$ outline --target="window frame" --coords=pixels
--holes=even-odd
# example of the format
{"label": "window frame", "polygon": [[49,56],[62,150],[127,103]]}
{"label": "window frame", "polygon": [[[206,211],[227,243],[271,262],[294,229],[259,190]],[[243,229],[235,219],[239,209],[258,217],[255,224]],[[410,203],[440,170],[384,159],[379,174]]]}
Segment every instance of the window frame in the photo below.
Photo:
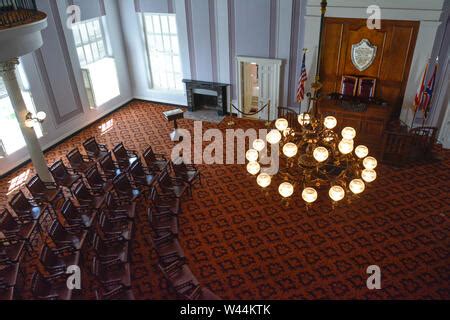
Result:
{"label": "window frame", "polygon": [[[84,20],[74,24],[72,30],[72,34],[74,38],[75,51],[76,51],[80,66],[83,68],[102,59],[112,57],[109,51],[106,35],[105,26],[103,25],[103,21],[101,17],[91,18],[93,19]],[[93,30],[95,37],[96,38],[92,40],[89,32],[88,25],[92,23],[94,25],[97,21],[99,25],[100,35],[98,36],[96,32],[95,33],[95,26]],[[88,57],[86,53],[86,46],[89,46],[92,61],[88,62]],[[86,35],[88,40],[86,42],[83,38],[83,35],[81,30],[81,26],[85,27]],[[103,49],[104,55],[100,54],[100,49],[98,45],[100,41],[103,45]],[[94,52],[93,48],[94,44],[97,49],[98,58],[94,58]],[[83,53],[84,60],[84,64],[80,58],[79,48]],[[74,33],[77,32],[80,43],[77,45],[77,38]]]}
{"label": "window frame", "polygon": [[[144,39],[147,58],[148,70],[148,75],[150,82],[149,84],[152,90],[162,91],[176,93],[183,93],[183,88],[181,80],[178,87],[177,85],[177,74],[182,81],[183,73],[179,36],[178,29],[178,25],[176,21],[176,14],[168,13],[160,13],[144,12],[142,15],[142,22]],[[162,56],[169,56],[171,60],[171,71],[169,72],[165,71],[166,77],[166,87],[161,86],[162,81],[160,76],[159,81],[155,81],[156,76],[152,67],[152,52],[156,52]],[[163,47],[163,50],[158,50],[150,47],[149,36],[160,37],[161,43]],[[162,27],[161,16],[167,17],[167,21],[169,32],[164,32]],[[155,32],[153,24],[155,15],[158,17],[159,27],[160,32]],[[169,17],[174,17],[175,21],[176,33],[172,33]],[[165,49],[164,36],[169,37],[170,41],[170,51]],[[176,37],[178,51],[177,53],[173,50],[172,37]],[[173,81],[174,87],[170,87],[167,76],[171,75]],[[149,17],[151,21],[153,30],[150,32],[147,23]],[[178,59],[179,67],[178,71],[175,70],[175,66],[174,59]]]}

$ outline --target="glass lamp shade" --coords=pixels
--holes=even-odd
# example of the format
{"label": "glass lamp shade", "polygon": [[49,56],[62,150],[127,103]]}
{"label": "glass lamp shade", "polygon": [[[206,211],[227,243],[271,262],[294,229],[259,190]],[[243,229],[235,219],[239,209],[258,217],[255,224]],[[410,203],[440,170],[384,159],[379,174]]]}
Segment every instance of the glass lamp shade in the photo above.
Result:
{"label": "glass lamp shade", "polygon": [[294,192],[294,188],[292,184],[288,182],[283,182],[285,183],[280,184],[279,188],[279,192],[282,197],[287,198],[291,196],[292,196],[293,192]]}
{"label": "glass lamp shade", "polygon": [[32,119],[26,119],[24,123],[27,128],[33,128],[34,126],[34,122],[36,122]]}
{"label": "glass lamp shade", "polygon": [[351,140],[355,138],[356,136],[356,130],[354,128],[350,127],[345,127],[342,131],[341,133],[343,138],[347,140]]}
{"label": "glass lamp shade", "polygon": [[343,188],[340,186],[334,186],[330,188],[329,193],[330,198],[334,201],[337,202],[341,201],[344,197],[345,196],[345,192]]}
{"label": "glass lamp shade", "polygon": [[46,113],[42,111],[40,111],[36,114],[36,118],[40,121],[42,122],[43,121],[46,119]]}
{"label": "glass lamp shade", "polygon": [[288,143],[284,145],[283,149],[283,153],[286,157],[290,158],[295,156],[296,155],[298,151],[298,147],[293,143]]}
{"label": "glass lamp shade", "polygon": [[247,170],[251,175],[255,175],[259,173],[261,168],[259,163],[257,162],[249,162],[247,166]]}
{"label": "glass lamp shade", "polygon": [[376,180],[377,176],[376,171],[371,169],[366,169],[362,171],[362,175],[361,176],[364,181],[368,183],[370,183]]}
{"label": "glass lamp shade", "polygon": [[355,153],[358,158],[362,159],[368,156],[369,152],[369,150],[366,146],[362,145],[355,147]]}
{"label": "glass lamp shade", "polygon": [[337,120],[336,118],[332,116],[329,116],[324,119],[324,126],[328,129],[334,129],[337,125]]}
{"label": "glass lamp shade", "polygon": [[264,188],[268,187],[271,183],[271,176],[269,174],[265,173],[262,173],[258,175],[257,179],[257,183],[260,187]]}
{"label": "glass lamp shade", "polygon": [[310,119],[311,119],[309,114],[307,113],[302,113],[298,116],[298,120],[299,124],[303,126],[311,124],[310,123]]}
{"label": "glass lamp shade", "polygon": [[345,155],[351,153],[353,150],[354,144],[353,140],[344,139],[339,143],[338,147],[340,152]]}
{"label": "glass lamp shade", "polygon": [[264,140],[260,139],[255,139],[253,143],[253,147],[256,151],[260,152],[261,151],[265,148],[265,144]]}
{"label": "glass lamp shade", "polygon": [[376,168],[377,166],[377,160],[373,157],[366,157],[363,162],[363,166],[367,169],[372,170]]}
{"label": "glass lamp shade", "polygon": [[350,190],[355,194],[359,194],[363,192],[365,190],[365,186],[364,182],[360,179],[355,179],[351,181],[349,185]]}
{"label": "glass lamp shade", "polygon": [[318,197],[318,193],[317,192],[314,188],[308,187],[303,190],[302,195],[303,200],[308,203],[312,203],[316,201]]}
{"label": "glass lamp shade", "polygon": [[266,137],[267,142],[271,144],[275,144],[279,143],[282,137],[280,132],[279,131],[274,129],[269,132]]}
{"label": "glass lamp shade", "polygon": [[328,159],[329,155],[329,154],[328,150],[324,147],[318,147],[314,150],[313,155],[316,161],[320,162],[320,163],[325,161]]}
{"label": "glass lamp shade", "polygon": [[287,129],[289,124],[287,120],[283,118],[278,118],[275,123],[275,127],[280,131],[283,131]]}
{"label": "glass lamp shade", "polygon": [[251,162],[257,161],[259,157],[259,154],[257,150],[253,149],[249,149],[246,153],[246,159]]}

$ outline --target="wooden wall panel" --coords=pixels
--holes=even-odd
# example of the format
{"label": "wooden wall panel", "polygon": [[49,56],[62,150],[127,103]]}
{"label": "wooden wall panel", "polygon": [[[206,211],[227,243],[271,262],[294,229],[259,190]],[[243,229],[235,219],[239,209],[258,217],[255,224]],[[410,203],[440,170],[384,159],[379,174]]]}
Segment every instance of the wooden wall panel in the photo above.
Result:
{"label": "wooden wall panel", "polygon": [[[325,18],[323,47],[321,61],[320,77],[323,84],[322,93],[326,94],[339,91],[342,75],[369,76],[377,79],[376,96],[386,100],[393,107],[393,116],[398,117],[400,112],[416,41],[419,26],[419,22],[413,21],[381,20],[381,30],[371,30],[367,28],[365,19],[336,18]],[[352,45],[358,43],[364,38],[369,40],[371,44],[377,46],[377,52],[375,60],[369,68],[361,72],[355,68],[351,60],[351,53]]]}

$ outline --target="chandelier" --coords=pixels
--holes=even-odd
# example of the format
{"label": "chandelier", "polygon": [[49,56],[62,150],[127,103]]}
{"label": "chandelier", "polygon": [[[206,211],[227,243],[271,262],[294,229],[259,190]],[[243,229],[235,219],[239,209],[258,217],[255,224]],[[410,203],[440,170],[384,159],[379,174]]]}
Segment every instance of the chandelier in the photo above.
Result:
{"label": "chandelier", "polygon": [[[288,119],[280,118],[275,121],[275,128],[268,132],[265,140],[259,139],[254,140],[251,148],[246,152],[247,170],[251,175],[257,176],[256,181],[261,188],[266,189],[278,179],[278,191],[283,199],[290,199],[297,190],[309,208],[319,197],[319,191],[325,189],[334,206],[346,198],[349,202],[358,197],[366,190],[367,185],[374,181],[377,177],[376,171],[377,161],[374,157],[370,156],[368,147],[361,145],[355,146],[356,130],[351,127],[345,127],[339,134],[334,131],[337,125],[336,117],[330,116],[324,118],[315,116],[309,113],[303,113],[298,116],[298,124],[292,125],[296,129],[289,127]],[[262,168],[258,160],[262,157],[262,153],[268,145],[278,145],[279,155],[279,169],[277,173],[271,175]]]}

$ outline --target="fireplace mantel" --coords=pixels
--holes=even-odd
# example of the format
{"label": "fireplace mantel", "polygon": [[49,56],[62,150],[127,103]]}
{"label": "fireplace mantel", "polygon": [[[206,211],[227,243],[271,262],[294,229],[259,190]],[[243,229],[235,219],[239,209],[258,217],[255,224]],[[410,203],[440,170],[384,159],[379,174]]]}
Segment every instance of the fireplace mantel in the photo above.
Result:
{"label": "fireplace mantel", "polygon": [[196,106],[194,96],[196,94],[200,94],[199,91],[195,92],[195,90],[204,90],[213,91],[217,93],[217,110],[219,115],[222,116],[226,114],[227,112],[228,101],[227,96],[227,92],[229,84],[213,82],[202,81],[183,79],[183,81],[186,85],[187,101],[188,105],[188,109],[192,112],[198,110],[199,106]]}

